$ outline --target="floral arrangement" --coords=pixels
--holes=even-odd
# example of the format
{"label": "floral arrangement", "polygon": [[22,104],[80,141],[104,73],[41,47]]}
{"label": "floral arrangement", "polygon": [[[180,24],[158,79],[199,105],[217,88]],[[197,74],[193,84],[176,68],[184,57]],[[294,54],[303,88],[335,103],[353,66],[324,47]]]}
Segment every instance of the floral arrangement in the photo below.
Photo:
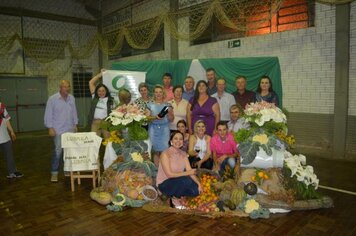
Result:
{"label": "floral arrangement", "polygon": [[130,138],[134,140],[144,140],[148,138],[148,132],[141,126],[147,122],[147,118],[139,108],[136,104],[130,104],[128,105],[122,105],[113,110],[105,120],[102,125],[102,129],[103,128],[110,131],[115,131],[119,130],[123,132],[127,127],[128,131],[128,137],[123,138]]}
{"label": "floral arrangement", "polygon": [[267,122],[269,121],[273,121],[279,123],[286,123],[287,119],[285,114],[283,113],[281,109],[275,106],[275,104],[262,101],[263,102],[259,102],[248,104],[247,104],[244,112],[246,116],[245,119],[250,122],[254,123],[261,127]]}
{"label": "floral arrangement", "polygon": [[283,141],[288,147],[292,148],[295,143],[295,139],[294,135],[288,135],[284,132],[282,130],[278,130],[273,134],[277,136],[279,140]]}
{"label": "floral arrangement", "polygon": [[274,104],[263,101],[261,102],[251,103],[247,105],[244,111],[244,119],[250,123],[250,129],[241,129],[234,134],[235,141],[239,144],[238,148],[240,152],[242,159],[241,163],[247,165],[252,163],[255,159],[256,155],[259,150],[264,150],[268,156],[272,155],[274,150],[284,150],[289,148],[294,144],[295,140],[294,136],[287,136],[287,118],[284,112]]}
{"label": "floral arrangement", "polygon": [[251,163],[254,161],[258,151],[260,150],[260,148],[264,150],[268,156],[272,155],[273,153],[272,149],[280,150],[283,146],[284,145],[280,145],[280,142],[277,142],[277,137],[274,135],[268,135],[262,130],[258,130],[256,133],[252,133],[248,139],[240,143],[238,147],[240,153],[243,158],[241,162],[242,164],[246,164],[246,165]]}
{"label": "floral arrangement", "polygon": [[286,180],[286,187],[295,190],[297,199],[309,199],[318,198],[320,195],[316,191],[319,184],[319,180],[316,175],[312,166],[306,164],[306,157],[300,154],[298,155],[294,155],[287,151],[285,151],[285,155],[283,173]]}
{"label": "floral arrangement", "polygon": [[109,142],[110,142],[118,144],[122,143],[124,140],[118,136],[116,129],[115,131],[111,131],[110,133],[110,137],[105,139],[102,143],[105,147]]}
{"label": "floral arrangement", "polygon": [[306,158],[305,156],[300,154],[298,155],[294,155],[287,151],[285,153],[285,163],[286,167],[290,169],[291,173],[290,177],[294,177],[295,176],[299,182],[303,182],[306,186],[312,185],[316,190],[318,188],[319,180],[315,174],[312,166],[308,165],[306,165]]}

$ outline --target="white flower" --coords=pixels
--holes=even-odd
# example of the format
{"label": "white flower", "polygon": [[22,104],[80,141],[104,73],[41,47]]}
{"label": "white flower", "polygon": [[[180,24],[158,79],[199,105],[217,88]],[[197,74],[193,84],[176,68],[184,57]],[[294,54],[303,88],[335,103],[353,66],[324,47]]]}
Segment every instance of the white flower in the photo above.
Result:
{"label": "white flower", "polygon": [[298,155],[293,155],[287,151],[285,151],[284,154],[285,160],[284,160],[286,165],[291,171],[291,177],[296,176],[296,177],[299,182],[303,182],[306,186],[312,185],[316,189],[318,188],[319,180],[315,174],[314,171],[313,167],[309,165],[305,166],[306,161],[306,157],[305,156],[300,154]]}
{"label": "white flower", "polygon": [[111,121],[113,125],[120,125],[122,120],[114,117],[111,117]]}
{"label": "white flower", "polygon": [[133,120],[130,116],[129,118],[123,119],[121,123],[123,125],[127,125],[133,121]]}

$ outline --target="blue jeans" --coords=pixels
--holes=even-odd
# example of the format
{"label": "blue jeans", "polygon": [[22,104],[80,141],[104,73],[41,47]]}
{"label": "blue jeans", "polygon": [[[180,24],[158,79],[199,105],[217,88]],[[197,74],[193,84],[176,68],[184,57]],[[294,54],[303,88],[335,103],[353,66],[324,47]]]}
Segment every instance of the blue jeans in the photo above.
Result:
{"label": "blue jeans", "polygon": [[171,178],[170,178],[158,185],[159,190],[164,194],[170,197],[175,197],[179,198],[183,196],[194,197],[199,195],[198,185],[196,184],[190,176],[181,176],[183,177]]}
{"label": "blue jeans", "polygon": [[51,174],[58,174],[59,170],[60,162],[63,162],[63,150],[61,146],[61,135],[56,135],[53,137],[54,143],[54,150],[52,155],[51,166]]}
{"label": "blue jeans", "polygon": [[220,168],[219,174],[222,175],[225,170],[226,165],[230,165],[229,166],[232,170],[235,167],[236,163],[236,158],[230,157],[227,158],[221,163]]}

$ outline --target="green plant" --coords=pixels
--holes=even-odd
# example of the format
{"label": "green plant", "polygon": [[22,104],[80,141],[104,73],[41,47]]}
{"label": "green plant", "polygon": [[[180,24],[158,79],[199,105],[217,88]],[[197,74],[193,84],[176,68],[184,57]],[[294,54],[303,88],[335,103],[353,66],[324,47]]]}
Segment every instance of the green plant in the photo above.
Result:
{"label": "green plant", "polygon": [[252,135],[254,130],[252,129],[247,129],[241,128],[243,129],[238,130],[238,132],[234,132],[233,134],[234,138],[237,143],[241,143],[245,141]]}

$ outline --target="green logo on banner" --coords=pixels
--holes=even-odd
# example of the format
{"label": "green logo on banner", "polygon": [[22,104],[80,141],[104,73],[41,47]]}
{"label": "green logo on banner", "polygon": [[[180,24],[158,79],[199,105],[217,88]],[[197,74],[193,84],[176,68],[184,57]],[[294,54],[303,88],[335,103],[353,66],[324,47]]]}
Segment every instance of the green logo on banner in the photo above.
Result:
{"label": "green logo on banner", "polygon": [[126,77],[122,75],[117,75],[119,76],[114,77],[112,81],[112,87],[117,90],[120,90],[120,88],[124,87],[124,86],[126,82]]}

